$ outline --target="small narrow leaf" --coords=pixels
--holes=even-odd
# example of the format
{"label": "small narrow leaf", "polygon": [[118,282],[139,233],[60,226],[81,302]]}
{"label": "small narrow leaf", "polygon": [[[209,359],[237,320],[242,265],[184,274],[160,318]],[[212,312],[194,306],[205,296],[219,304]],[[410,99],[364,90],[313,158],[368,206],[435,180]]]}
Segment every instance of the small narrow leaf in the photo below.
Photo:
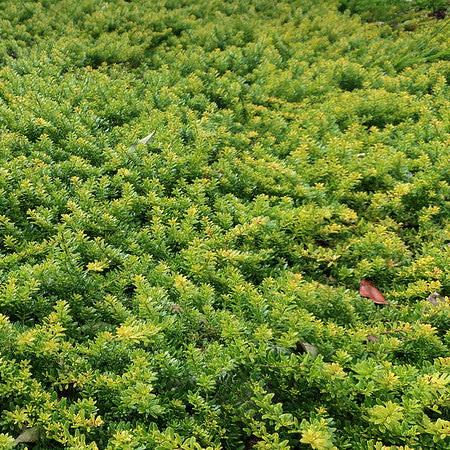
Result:
{"label": "small narrow leaf", "polygon": [[365,280],[361,280],[359,292],[361,296],[371,299],[374,303],[387,305],[388,303],[382,294],[371,281]]}

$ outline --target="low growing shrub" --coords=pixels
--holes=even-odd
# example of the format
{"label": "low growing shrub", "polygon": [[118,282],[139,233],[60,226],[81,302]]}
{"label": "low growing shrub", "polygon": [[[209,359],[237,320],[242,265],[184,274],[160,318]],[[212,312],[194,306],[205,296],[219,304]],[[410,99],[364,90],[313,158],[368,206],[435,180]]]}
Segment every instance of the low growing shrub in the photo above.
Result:
{"label": "low growing shrub", "polygon": [[[406,2],[224,0],[149,1],[49,0],[14,2],[5,0],[0,9],[0,434],[0,448],[66,449],[448,449],[450,445],[449,163],[449,100],[448,19],[438,20],[422,11],[412,17],[400,13]],[[362,279],[381,292],[387,304],[377,305],[358,291]],[[381,12],[396,16],[396,24],[366,23]],[[440,8],[439,4],[407,3],[413,7]]]}

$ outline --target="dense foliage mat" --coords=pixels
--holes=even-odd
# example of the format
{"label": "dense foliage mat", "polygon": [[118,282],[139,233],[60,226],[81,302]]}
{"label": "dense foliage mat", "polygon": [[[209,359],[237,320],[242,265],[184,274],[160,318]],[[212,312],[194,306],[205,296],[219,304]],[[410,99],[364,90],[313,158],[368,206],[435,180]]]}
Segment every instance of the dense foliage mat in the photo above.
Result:
{"label": "dense foliage mat", "polygon": [[[21,1],[3,0],[0,15],[0,448],[70,449],[450,449],[450,401],[449,202],[450,60],[448,18],[427,8],[391,22],[368,21],[355,1],[191,0],[60,0]],[[146,144],[137,141],[153,133]]]}

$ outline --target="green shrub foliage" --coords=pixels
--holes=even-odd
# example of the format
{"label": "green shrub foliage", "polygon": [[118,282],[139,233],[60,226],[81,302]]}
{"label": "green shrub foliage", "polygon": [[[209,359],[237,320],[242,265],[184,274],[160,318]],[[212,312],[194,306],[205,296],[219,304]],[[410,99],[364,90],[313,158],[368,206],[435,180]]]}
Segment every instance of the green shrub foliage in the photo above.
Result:
{"label": "green shrub foliage", "polygon": [[[450,76],[448,19],[438,20],[424,10],[395,25],[363,22],[356,2],[299,0],[76,0],[2,1],[0,14],[0,448],[69,449],[378,449],[450,449],[450,271],[449,184]],[[390,303],[383,308],[358,295],[359,280],[371,279]],[[25,429],[39,440],[27,443],[18,438]],[[135,143],[153,131],[154,135],[148,144]]]}

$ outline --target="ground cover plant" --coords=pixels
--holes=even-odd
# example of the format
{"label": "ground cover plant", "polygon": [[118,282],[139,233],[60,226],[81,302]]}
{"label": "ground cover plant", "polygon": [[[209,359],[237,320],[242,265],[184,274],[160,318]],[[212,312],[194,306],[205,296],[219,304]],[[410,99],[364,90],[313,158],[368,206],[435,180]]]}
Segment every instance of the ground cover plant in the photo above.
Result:
{"label": "ground cover plant", "polygon": [[449,449],[450,445],[449,160],[450,96],[449,23],[443,3],[291,0],[77,0],[3,1],[0,15],[0,448],[69,449]]}

